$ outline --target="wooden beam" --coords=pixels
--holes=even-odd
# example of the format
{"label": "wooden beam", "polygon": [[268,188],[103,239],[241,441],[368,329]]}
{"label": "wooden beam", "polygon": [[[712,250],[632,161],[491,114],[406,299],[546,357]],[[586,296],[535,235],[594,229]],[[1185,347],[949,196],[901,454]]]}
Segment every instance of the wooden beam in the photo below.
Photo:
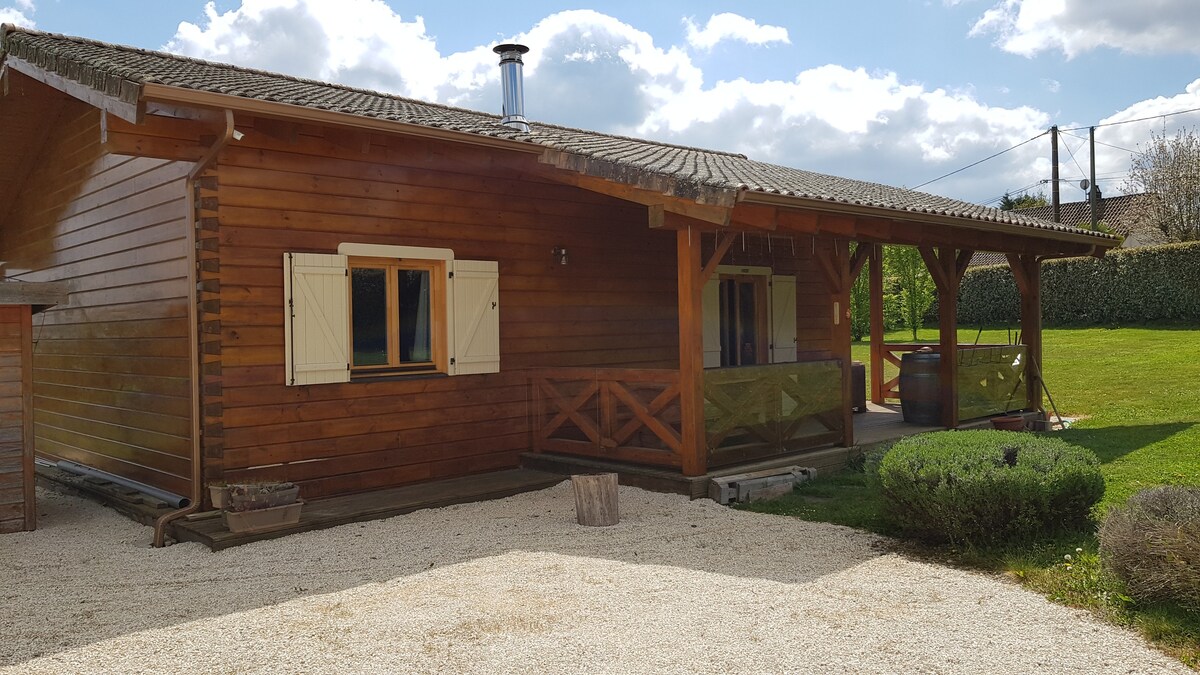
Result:
{"label": "wooden beam", "polygon": [[858,278],[864,266],[868,259],[872,249],[871,245],[859,243],[855,250],[850,265],[850,281],[852,285]]}
{"label": "wooden beam", "polygon": [[[832,293],[833,311],[831,333],[833,355],[841,362],[841,420],[844,432],[842,446],[851,447],[854,441],[851,384],[851,353],[850,290],[850,259],[849,241],[844,239],[836,239],[831,242],[832,251],[829,257],[836,279],[837,290]],[[818,260],[826,257],[818,254]]]}
{"label": "wooden beam", "polygon": [[714,253],[710,259],[703,267],[698,283],[702,287],[711,279],[717,268],[733,243],[737,237],[739,233],[735,231],[729,231],[721,233],[715,247]]}
{"label": "wooden beam", "polygon": [[30,305],[35,307],[35,312],[39,308],[43,308],[67,302],[68,296],[68,282],[24,282],[6,281],[0,283],[0,305]]}
{"label": "wooden beam", "polygon": [[871,314],[870,327],[870,365],[872,376],[871,401],[877,404],[883,404],[885,399],[883,390],[884,376],[883,346],[884,342],[883,281],[883,247],[878,244],[867,244],[859,243],[860,247],[870,248],[869,275],[870,309]]}
{"label": "wooden beam", "polygon": [[957,378],[958,368],[957,301],[959,279],[955,272],[957,257],[953,248],[942,248],[934,255],[932,249],[921,249],[928,265],[932,259],[931,272],[936,269],[943,282],[938,288],[940,364],[939,375],[941,388],[942,424],[948,428],[957,428],[959,415]]}
{"label": "wooden beam", "polygon": [[732,226],[744,228],[773,231],[779,227],[779,208],[761,205],[738,203],[733,209],[730,222]]}
{"label": "wooden beam", "polygon": [[964,275],[975,252],[974,250],[964,249],[958,252],[955,263],[955,273],[956,283],[960,283]]}
{"label": "wooden beam", "polygon": [[1009,253],[1006,257],[1015,281],[1018,287],[1019,293],[1023,296],[1029,292],[1029,285],[1028,278],[1025,273],[1025,269],[1020,255]]}
{"label": "wooden beam", "polygon": [[1037,256],[1010,254],[1008,258],[1009,264],[1017,283],[1021,298],[1021,342],[1025,344],[1027,353],[1026,374],[1026,406],[1028,410],[1037,411],[1042,409],[1042,327],[1040,297],[1041,293],[1040,276],[1040,260]]}
{"label": "wooden beam", "polygon": [[681,468],[685,476],[702,476],[707,470],[707,441],[705,431],[702,326],[701,242],[699,232],[680,230],[677,234],[677,269],[679,345]]}
{"label": "wooden beam", "polygon": [[949,287],[950,281],[944,267],[942,262],[933,248],[928,246],[920,246],[918,249],[924,261],[939,294],[945,293]]}
{"label": "wooden beam", "polygon": [[843,288],[844,278],[842,272],[842,268],[848,265],[848,252],[845,258],[840,255],[841,251],[838,246],[838,240],[831,240],[831,248],[827,251],[823,246],[819,246],[814,257],[825,279],[828,288],[833,295],[841,294],[845,289]]}
{"label": "wooden beam", "polygon": [[666,212],[664,204],[659,203],[657,204],[650,204],[646,206],[647,210],[648,226],[652,229],[660,229],[666,227]]}

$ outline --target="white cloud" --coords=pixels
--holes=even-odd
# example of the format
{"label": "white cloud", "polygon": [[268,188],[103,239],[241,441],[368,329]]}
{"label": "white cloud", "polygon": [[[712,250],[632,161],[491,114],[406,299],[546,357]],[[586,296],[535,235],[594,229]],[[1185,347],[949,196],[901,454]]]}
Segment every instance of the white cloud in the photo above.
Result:
{"label": "white cloud", "polygon": [[[830,64],[801,71],[788,80],[753,81],[743,78],[709,84],[684,45],[661,45],[647,32],[599,12],[574,9],[549,15],[523,33],[508,38],[532,47],[525,59],[527,117],[534,120],[743,153],[762,161],[896,185],[914,185],[1025,140],[1049,127],[1048,116],[1029,107],[1006,108],[985,105],[969,91],[933,90],[891,72],[873,72]],[[221,13],[210,4],[200,25],[183,23],[167,48],[192,55],[494,112],[501,108],[497,58],[487,45],[443,55],[420,17],[401,17],[378,0],[244,0],[239,8]],[[985,200],[1049,174],[1047,153],[1031,144],[996,161],[931,187],[940,193]]]}
{"label": "white cloud", "polygon": [[1170,53],[1183,52],[1200,53],[1200,43],[1194,38],[1200,31],[1200,2],[1192,0],[1049,0],[1002,0],[983,13],[970,31],[971,36],[994,35],[997,46],[1011,53],[1031,57],[1041,52],[1057,50],[1070,59],[1093,48],[1108,47],[1132,53]]}
{"label": "white cloud", "polygon": [[1052,78],[1043,78],[1041,81],[1042,86],[1048,91],[1052,93],[1058,93],[1061,89],[1061,82]]}
{"label": "white cloud", "polygon": [[735,14],[726,12],[712,15],[702,29],[690,18],[684,18],[687,42],[693,47],[699,49],[710,50],[722,41],[729,40],[740,41],[754,45],[764,45],[776,42],[790,44],[787,29],[779,26],[760,25],[754,20]]}
{"label": "white cloud", "polygon": [[12,24],[28,28],[36,28],[36,22],[28,15],[34,13],[36,8],[31,0],[16,0],[16,7],[0,7],[0,24]]}

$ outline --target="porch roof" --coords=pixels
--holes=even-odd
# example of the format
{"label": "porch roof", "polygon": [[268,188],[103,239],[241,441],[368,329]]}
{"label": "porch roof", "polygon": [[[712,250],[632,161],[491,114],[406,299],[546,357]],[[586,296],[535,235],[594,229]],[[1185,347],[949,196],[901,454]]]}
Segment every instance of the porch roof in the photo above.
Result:
{"label": "porch roof", "polygon": [[1103,249],[1119,245],[1118,237],[1067,226],[1018,212],[1004,211],[941,196],[756,161],[740,154],[687,147],[541,123],[537,122],[528,134],[501,124],[499,116],[376,92],[80,38],[58,35],[5,25],[0,52],[4,65],[54,86],[129,121],[140,121],[147,99],[163,100],[189,91],[221,96],[231,108],[239,102],[265,102],[394,123],[396,133],[414,127],[443,131],[463,140],[487,138],[496,144],[540,152],[545,162],[589,176],[702,205],[729,208],[738,202],[768,198],[785,207],[848,209],[870,215],[911,221],[929,219],[1037,238],[1070,240]]}

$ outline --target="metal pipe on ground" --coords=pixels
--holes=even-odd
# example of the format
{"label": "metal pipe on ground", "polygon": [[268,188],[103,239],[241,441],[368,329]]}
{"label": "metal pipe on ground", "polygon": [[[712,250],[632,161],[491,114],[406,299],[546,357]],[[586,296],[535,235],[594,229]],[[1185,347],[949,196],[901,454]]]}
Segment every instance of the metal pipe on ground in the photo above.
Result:
{"label": "metal pipe on ground", "polygon": [[77,475],[88,476],[105,480],[140,492],[163,501],[173,508],[183,508],[189,506],[191,502],[189,498],[162,490],[149,485],[114,474],[66,460],[62,460],[52,464],[59,469]]}

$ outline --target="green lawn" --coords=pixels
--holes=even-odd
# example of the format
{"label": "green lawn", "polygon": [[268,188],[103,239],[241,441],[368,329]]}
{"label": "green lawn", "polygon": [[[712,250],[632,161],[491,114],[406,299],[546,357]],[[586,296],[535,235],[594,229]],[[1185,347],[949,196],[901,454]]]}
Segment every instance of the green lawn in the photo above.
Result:
{"label": "green lawn", "polygon": [[[1066,417],[1081,417],[1068,431],[1054,432],[1070,442],[1091,449],[1100,458],[1107,483],[1106,497],[1096,508],[1097,519],[1111,505],[1121,503],[1142,487],[1165,484],[1200,486],[1200,329],[1160,327],[1152,328],[1045,329],[1044,334],[1044,376],[1058,409]],[[924,552],[956,563],[1004,571],[1055,600],[1092,609],[1115,622],[1132,626],[1193,667],[1200,665],[1200,617],[1171,606],[1140,606],[1126,598],[1118,585],[1100,572],[1095,536],[1087,533],[1000,550],[936,550]],[[753,510],[842,524],[893,535],[884,512],[882,498],[862,474],[848,471],[804,486],[782,499],[750,505]],[[984,330],[979,343],[1006,343],[1007,330]],[[854,344],[854,358],[869,364],[868,345]],[[962,329],[960,342],[976,342],[977,329]],[[910,342],[911,334],[899,332],[885,336],[891,342]],[[919,333],[920,340],[937,341],[937,330],[927,329]],[[1063,555],[1072,555],[1072,564],[1065,564]]]}

